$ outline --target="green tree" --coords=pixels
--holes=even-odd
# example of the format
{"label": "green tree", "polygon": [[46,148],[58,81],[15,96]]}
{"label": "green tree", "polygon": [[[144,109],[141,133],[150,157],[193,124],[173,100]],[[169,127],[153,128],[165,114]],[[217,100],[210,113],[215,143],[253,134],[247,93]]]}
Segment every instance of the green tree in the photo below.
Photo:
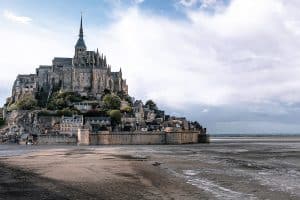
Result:
{"label": "green tree", "polygon": [[133,106],[132,96],[131,98],[129,95],[125,95],[127,96],[124,96],[124,100],[128,102],[130,106]]}
{"label": "green tree", "polygon": [[60,91],[53,93],[48,103],[47,108],[50,110],[61,110],[67,108],[71,102],[79,102],[83,100],[81,96],[79,94],[72,92],[58,92]]}
{"label": "green tree", "polygon": [[67,103],[65,99],[65,95],[64,93],[56,92],[52,94],[48,103],[47,108],[50,110],[59,110],[64,109],[67,105]]}
{"label": "green tree", "polygon": [[103,100],[105,107],[112,110],[115,109],[120,109],[121,101],[120,97],[116,96],[118,95],[110,94],[108,94],[104,96]]}
{"label": "green tree", "polygon": [[121,115],[122,117],[120,110],[111,110],[110,112],[109,110],[109,115],[111,118],[111,122],[113,126],[114,126],[121,123]]}
{"label": "green tree", "polygon": [[152,100],[148,100],[145,105],[147,106],[152,110],[158,110],[156,103]]}

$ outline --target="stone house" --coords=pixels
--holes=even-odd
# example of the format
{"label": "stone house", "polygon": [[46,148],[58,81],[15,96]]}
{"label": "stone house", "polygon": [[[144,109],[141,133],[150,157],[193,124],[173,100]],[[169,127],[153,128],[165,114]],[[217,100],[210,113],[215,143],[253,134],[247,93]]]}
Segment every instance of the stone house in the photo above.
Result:
{"label": "stone house", "polygon": [[136,117],[135,117],[131,115],[123,115],[121,119],[121,126],[122,126],[121,128],[126,131],[135,131],[137,128],[137,121]]}
{"label": "stone house", "polygon": [[139,100],[136,100],[133,105],[133,112],[135,116],[137,123],[140,124],[144,123],[144,117],[145,117],[144,113],[144,109],[143,102]]}
{"label": "stone house", "polygon": [[84,101],[82,102],[77,102],[73,103],[74,107],[81,112],[83,112],[84,113],[89,111],[92,110],[93,106],[95,103],[95,102],[88,101]]}
{"label": "stone house", "polygon": [[83,116],[81,115],[73,115],[72,117],[68,117],[64,116],[61,117],[60,130],[60,134],[66,134],[71,136],[73,135],[77,135],[78,131],[78,129],[82,127],[84,124]]}
{"label": "stone house", "polygon": [[85,126],[89,127],[92,131],[92,132],[105,131],[110,131],[112,130],[111,125],[111,118],[109,117],[85,117],[84,121]]}

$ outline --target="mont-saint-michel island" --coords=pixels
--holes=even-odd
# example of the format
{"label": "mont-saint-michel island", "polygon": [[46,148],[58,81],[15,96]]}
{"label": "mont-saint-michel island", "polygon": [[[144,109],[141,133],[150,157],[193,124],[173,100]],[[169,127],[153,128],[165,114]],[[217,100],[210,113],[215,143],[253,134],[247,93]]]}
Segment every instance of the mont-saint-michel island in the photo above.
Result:
{"label": "mont-saint-michel island", "polygon": [[88,50],[84,40],[83,22],[81,17],[79,33],[79,37],[75,45],[74,58],[56,57],[52,60],[52,65],[40,65],[34,74],[21,74],[17,76],[12,89],[12,96],[8,98],[3,110],[3,121],[6,125],[1,129],[0,142],[4,143],[15,142],[21,144],[68,144],[91,145],[114,144],[187,144],[203,142],[208,142],[208,137],[206,133],[206,128],[202,127],[197,121],[189,121],[184,117],[169,116],[164,111],[159,109],[153,100],[149,100],[144,103],[140,100],[136,100],[128,94],[128,85],[122,75],[122,69],[116,72],[112,71],[106,57],[99,50],[93,51]]}
{"label": "mont-saint-michel island", "polygon": [[300,55],[300,1],[274,0],[93,0],[88,1],[76,0],[0,0],[0,11],[0,200],[268,200],[300,200],[300,194]]}

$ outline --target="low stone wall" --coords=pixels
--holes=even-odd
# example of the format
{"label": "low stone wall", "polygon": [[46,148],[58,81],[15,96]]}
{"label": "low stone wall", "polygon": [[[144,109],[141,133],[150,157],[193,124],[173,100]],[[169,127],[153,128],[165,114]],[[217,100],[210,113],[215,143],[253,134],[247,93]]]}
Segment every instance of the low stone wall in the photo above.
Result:
{"label": "low stone wall", "polygon": [[101,132],[94,134],[89,133],[89,131],[85,129],[81,129],[78,133],[78,144],[83,145],[146,145],[169,144],[185,144],[198,143],[199,132],[166,132],[152,132],[148,133],[144,132],[114,132],[110,133],[106,132]]}
{"label": "low stone wall", "polygon": [[37,144],[43,145],[47,144],[52,145],[66,144],[70,144],[74,145],[77,144],[77,137],[72,137],[61,135],[44,135],[46,136],[42,135],[37,137]]}

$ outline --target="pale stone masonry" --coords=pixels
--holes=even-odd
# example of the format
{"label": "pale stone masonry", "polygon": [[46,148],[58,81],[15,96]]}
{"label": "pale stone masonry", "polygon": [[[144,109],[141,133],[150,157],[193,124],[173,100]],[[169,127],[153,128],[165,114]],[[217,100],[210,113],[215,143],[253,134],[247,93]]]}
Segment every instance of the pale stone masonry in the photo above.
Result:
{"label": "pale stone masonry", "polygon": [[18,75],[16,80],[15,80],[12,92],[12,103],[27,95],[35,96],[38,92],[43,93],[43,95],[50,95],[54,88],[64,91],[77,92],[83,96],[92,96],[97,98],[101,97],[105,89],[115,92],[123,91],[126,94],[128,94],[128,87],[125,80],[122,77],[122,73],[121,69],[117,72],[112,72],[111,67],[107,62],[106,57],[98,51],[88,51],[84,40],[82,22],[82,18],[81,18],[79,38],[75,46],[75,50],[74,57],[72,58],[55,57],[52,62],[52,65],[42,65],[37,68],[35,74],[25,75]]}

